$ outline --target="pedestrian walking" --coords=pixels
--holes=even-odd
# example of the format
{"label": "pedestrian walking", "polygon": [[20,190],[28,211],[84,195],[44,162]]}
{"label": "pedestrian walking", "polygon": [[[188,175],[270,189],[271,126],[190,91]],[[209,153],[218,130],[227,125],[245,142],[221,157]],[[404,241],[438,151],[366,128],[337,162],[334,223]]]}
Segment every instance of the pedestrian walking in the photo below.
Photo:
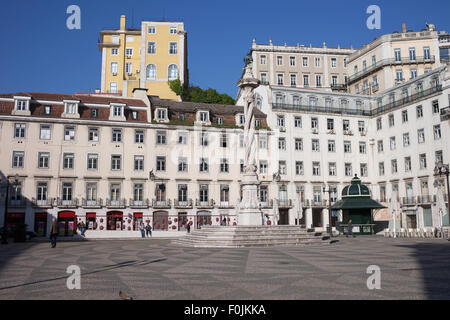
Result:
{"label": "pedestrian walking", "polygon": [[187,233],[190,233],[190,222],[187,222],[187,227],[186,225]]}
{"label": "pedestrian walking", "polygon": [[149,223],[148,221],[146,227],[145,225],[146,232],[146,236],[147,236],[151,237],[152,235],[152,228]]}
{"label": "pedestrian walking", "polygon": [[142,238],[145,238],[145,228],[143,222],[141,221],[139,225],[139,226],[141,233]]}
{"label": "pedestrian walking", "polygon": [[225,217],[223,219],[223,226],[226,226],[227,225],[227,221]]}
{"label": "pedestrian walking", "polygon": [[52,248],[55,248],[56,246],[56,241],[58,233],[58,227],[57,222],[55,217],[53,217],[52,220],[50,230],[50,239]]}
{"label": "pedestrian walking", "polygon": [[352,220],[349,220],[348,223],[348,231],[346,237],[348,237],[350,235],[354,237],[354,238],[356,237],[353,233],[353,227]]}
{"label": "pedestrian walking", "polygon": [[85,237],[86,225],[83,220],[81,223],[81,227],[80,232],[81,230],[81,236]]}

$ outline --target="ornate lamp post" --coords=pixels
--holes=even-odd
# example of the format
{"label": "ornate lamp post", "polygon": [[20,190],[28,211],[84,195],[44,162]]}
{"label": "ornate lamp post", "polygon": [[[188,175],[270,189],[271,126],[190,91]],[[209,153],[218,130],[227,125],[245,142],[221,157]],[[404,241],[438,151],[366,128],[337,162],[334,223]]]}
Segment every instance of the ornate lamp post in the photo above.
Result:
{"label": "ornate lamp post", "polygon": [[8,239],[8,234],[6,225],[7,219],[8,204],[9,196],[9,191],[10,185],[17,186],[19,181],[18,182],[19,178],[17,174],[14,177],[14,182],[10,183],[10,181],[9,177],[6,177],[6,189],[4,203],[4,220],[3,227],[2,244],[8,244],[7,237]]}
{"label": "ornate lamp post", "polygon": [[[447,194],[448,210],[447,214],[449,214],[450,216],[450,186],[449,181],[450,169],[449,164],[443,164],[441,161],[437,163],[435,169],[434,168],[435,175],[439,175],[440,176],[444,175],[446,176],[447,190]],[[442,223],[443,225],[443,220]]]}

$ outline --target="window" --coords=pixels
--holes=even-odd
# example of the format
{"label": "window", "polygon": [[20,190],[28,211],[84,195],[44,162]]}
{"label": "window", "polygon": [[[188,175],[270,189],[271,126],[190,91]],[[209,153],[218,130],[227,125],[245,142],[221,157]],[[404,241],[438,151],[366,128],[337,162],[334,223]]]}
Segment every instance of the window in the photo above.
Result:
{"label": "window", "polygon": [[312,118],[311,119],[311,129],[318,129],[318,118],[314,117]]}
{"label": "window", "polygon": [[161,145],[165,145],[166,143],[166,135],[167,135],[166,131],[157,131],[156,138],[157,138],[156,143],[156,144]]}
{"label": "window", "polygon": [[133,71],[132,72],[133,68],[133,64],[130,62],[126,62],[125,65],[125,73],[129,75],[132,75]]}
{"label": "window", "polygon": [[302,57],[302,63],[304,67],[307,67],[308,65],[308,57]]}
{"label": "window", "polygon": [[38,182],[37,185],[37,190],[36,197],[37,201],[46,201],[48,198],[48,186],[47,182]]}
{"label": "window", "polygon": [[396,159],[392,159],[394,160],[391,160],[391,170],[392,174],[394,174],[398,172],[397,160]]}
{"label": "window", "polygon": [[50,115],[51,113],[52,106],[48,105],[45,105],[44,108],[44,115]]}
{"label": "window", "polygon": [[112,129],[112,142],[121,142],[122,140],[122,129]]}
{"label": "window", "polygon": [[181,202],[187,202],[188,190],[188,186],[185,184],[182,184],[178,185],[178,201]]}
{"label": "window", "polygon": [[298,116],[296,118],[295,116],[294,122],[294,126],[297,128],[301,128],[302,126],[302,118]]}
{"label": "window", "polygon": [[177,54],[177,43],[175,42],[170,42],[169,45],[169,54]]}
{"label": "window", "polygon": [[178,171],[181,172],[186,172],[188,171],[188,167],[187,158],[185,157],[179,157],[178,160]]}
{"label": "window", "polygon": [[423,116],[423,110],[422,106],[417,106],[416,108],[416,112],[417,118],[422,118]]}
{"label": "window", "polygon": [[404,147],[408,147],[410,144],[410,142],[409,133],[404,133],[403,136],[403,145]]}
{"label": "window", "polygon": [[112,155],[111,158],[111,170],[116,171],[122,170],[121,169],[121,164],[122,156],[120,155]]}
{"label": "window", "polygon": [[441,139],[441,130],[440,125],[436,125],[432,128],[434,128],[434,139],[437,140]]}
{"label": "window", "polygon": [[315,60],[315,67],[320,67],[321,61],[320,57],[315,57],[314,62]]}
{"label": "window", "polygon": [[95,109],[91,109],[90,114],[91,118],[98,118],[98,109],[94,108]]}
{"label": "window", "polygon": [[427,154],[421,154],[420,153],[419,158],[420,169],[425,169],[427,168],[426,155]]}
{"label": "window", "polygon": [[148,54],[156,54],[156,43],[154,42],[148,42]]}
{"label": "window", "polygon": [[146,69],[146,79],[149,80],[156,80],[156,66],[153,64],[149,64]]}
{"label": "window", "polygon": [[349,131],[350,121],[348,120],[343,120],[343,129],[344,133],[345,131]]}
{"label": "window", "polygon": [[208,172],[208,159],[206,158],[200,158],[200,162],[199,169],[200,172]]}
{"label": "window", "polygon": [[417,70],[413,69],[412,71],[411,69],[411,79],[413,79],[417,77]]}
{"label": "window", "polygon": [[40,139],[43,140],[50,140],[51,138],[51,126],[49,125],[40,125]]}
{"label": "window", "polygon": [[329,176],[336,176],[337,174],[336,168],[336,164],[335,162],[331,162],[328,164],[329,170]]}
{"label": "window", "polygon": [[279,85],[283,85],[284,83],[283,76],[284,78],[283,74],[277,74],[277,84]]}
{"label": "window", "polygon": [[38,155],[38,168],[43,169],[48,169],[49,167],[50,153],[46,152],[39,152]]}
{"label": "window", "polygon": [[335,58],[331,58],[331,64],[332,68],[336,68],[337,66],[337,59]]}
{"label": "window", "polygon": [[279,161],[279,172],[281,175],[285,175],[287,174],[287,170],[286,161]]}
{"label": "window", "polygon": [[87,156],[87,169],[90,170],[97,170],[98,168],[98,154],[89,153]]}
{"label": "window", "polygon": [[134,170],[137,171],[143,171],[144,169],[144,156],[142,155],[135,155],[134,158]]}
{"label": "window", "polygon": [[64,153],[63,156],[63,169],[73,169],[74,167],[74,154],[72,153]]}
{"label": "window", "polygon": [[260,58],[260,64],[265,65],[266,63],[266,55],[261,55]]}
{"label": "window", "polygon": [[282,115],[278,115],[277,118],[277,123],[279,128],[284,128],[285,126],[285,117]]}
{"label": "window", "polygon": [[16,123],[15,126],[14,137],[17,138],[25,138],[26,126],[26,124],[20,124]]}
{"label": "window", "polygon": [[25,111],[29,109],[27,109],[28,105],[28,101],[26,100],[16,100],[16,110],[21,111]]}
{"label": "window", "polygon": [[143,201],[143,197],[144,191],[143,184],[141,183],[135,183],[133,187],[133,200],[137,202],[141,202]]}
{"label": "window", "polygon": [[259,173],[262,174],[267,174],[268,170],[268,162],[265,160],[260,160],[259,165]]}
{"label": "window", "polygon": [[313,175],[316,176],[320,176],[320,163],[318,162],[313,162]]}
{"label": "window", "polygon": [[110,199],[112,203],[117,203],[120,201],[121,195],[121,188],[120,184],[111,184],[110,187]]}
{"label": "window", "polygon": [[112,48],[111,51],[111,55],[113,56],[117,56],[118,54],[118,48]]}
{"label": "window", "polygon": [[327,119],[327,130],[333,131],[334,129],[334,119]]}
{"label": "window", "polygon": [[199,185],[199,201],[203,203],[208,202],[208,192],[209,186],[206,184],[203,184]]}
{"label": "window", "polygon": [[309,75],[303,75],[303,84],[305,87],[309,87]]}
{"label": "window", "polygon": [[169,80],[174,80],[178,79],[178,66],[173,64],[168,67],[168,76]]}
{"label": "window", "polygon": [[286,142],[285,138],[279,138],[278,141],[278,149],[281,150],[286,150]]}
{"label": "window", "polygon": [[222,133],[221,135],[220,133],[220,146],[223,148],[227,148],[228,144],[228,137],[226,133]]}
{"label": "window", "polygon": [[73,184],[70,182],[64,182],[62,185],[62,200],[65,201],[72,201]]}
{"label": "window", "polygon": [[86,200],[92,202],[96,202],[97,198],[97,183],[87,183],[86,186]]}
{"label": "window", "polygon": [[366,143],[364,142],[359,142],[359,150],[360,154],[366,154]]}
{"label": "window", "polygon": [[178,144],[185,145],[187,144],[187,132],[179,132],[178,135]]}
{"label": "window", "polygon": [[98,128],[94,128],[90,127],[92,128],[88,128],[88,141],[91,142],[98,142],[99,140],[99,130]]}
{"label": "window", "polygon": [[296,81],[297,77],[295,74],[291,74],[290,76],[290,80],[291,86],[295,86],[297,85]]}
{"label": "window", "polygon": [[437,151],[435,151],[435,164],[438,164],[439,162],[443,162],[443,151],[441,150]]}
{"label": "window", "polygon": [[260,75],[260,79],[262,84],[266,84],[268,83],[267,78],[267,73],[261,73]]}
{"label": "window", "polygon": [[425,136],[424,129],[419,129],[418,132],[418,143],[420,144],[425,142]]}
{"label": "window", "polygon": [[432,109],[434,114],[439,114],[440,112],[439,104],[438,100],[436,100],[432,102]]}
{"label": "window", "polygon": [[296,175],[302,175],[304,174],[304,170],[303,161],[296,161]]}
{"label": "window", "polygon": [[424,58],[425,60],[429,60],[431,59],[430,48],[431,47],[425,47],[423,48],[424,54]]}
{"label": "window", "polygon": [[361,163],[360,166],[360,173],[361,177],[367,177],[368,175],[368,168],[366,163]]}
{"label": "window", "polygon": [[156,159],[156,171],[166,171],[166,157],[162,156],[158,156]]}
{"label": "window", "polygon": [[402,112],[402,122],[404,123],[408,122],[408,112],[409,111],[405,110],[403,111]]}
{"label": "window", "polygon": [[379,162],[379,175],[382,176],[383,176],[385,172],[384,167],[384,162]]}
{"label": "window", "polygon": [[158,108],[156,111],[156,116],[157,120],[162,121],[162,120],[166,120],[167,118],[167,110],[162,108]]}
{"label": "window", "polygon": [[67,141],[71,141],[75,140],[75,127],[73,126],[65,126],[64,131],[64,140]]}
{"label": "window", "polygon": [[415,48],[409,48],[409,57],[411,61],[415,61],[416,59],[416,53]]}
{"label": "window", "polygon": [[149,26],[148,29],[148,33],[151,34],[155,34],[156,32],[156,27],[154,26]]}
{"label": "window", "polygon": [[301,138],[295,138],[295,150],[300,151],[304,150],[303,149],[303,139]]}
{"label": "window", "polygon": [[312,142],[312,151],[319,152],[320,150],[320,144],[318,139],[313,139]]}
{"label": "window", "polygon": [[290,56],[290,66],[295,66],[296,64],[296,58],[294,56]]}
{"label": "window", "polygon": [[223,173],[228,173],[229,171],[229,164],[227,159],[221,159],[220,166],[220,172]]}
{"label": "window", "polygon": [[399,49],[395,49],[394,52],[395,60],[396,62],[400,62],[401,60],[401,50]]}
{"label": "window", "polygon": [[221,117],[217,117],[216,120],[216,124],[222,125],[224,122],[223,118]]}
{"label": "window", "polygon": [[322,76],[320,75],[316,75],[316,87],[320,87],[322,86],[322,82],[321,79],[322,81]]}
{"label": "window", "polygon": [[377,144],[378,152],[379,153],[384,151],[383,142],[383,140],[378,140]]}
{"label": "window", "polygon": [[112,62],[111,65],[111,74],[113,75],[117,75],[118,71],[118,63],[116,62]]}
{"label": "window", "polygon": [[144,143],[144,130],[135,130],[135,143],[141,144]]}
{"label": "window", "polygon": [[244,160],[241,159],[240,162],[240,173],[243,173],[244,171]]}
{"label": "window", "polygon": [[283,57],[281,56],[277,56],[277,65],[283,65]]}
{"label": "window", "polygon": [[411,157],[406,157],[404,158],[405,164],[405,172],[410,172],[411,170]]}
{"label": "window", "polygon": [[328,151],[331,152],[336,152],[336,145],[335,140],[328,140]]}
{"label": "window", "polygon": [[208,122],[209,120],[208,112],[201,111],[200,113],[199,111],[199,121],[202,122]]}
{"label": "window", "polygon": [[358,129],[360,133],[365,133],[365,122],[363,121],[358,121]]}
{"label": "window", "polygon": [[389,127],[393,127],[395,125],[394,116],[395,115],[391,114],[388,116],[389,122]]}
{"label": "window", "polygon": [[177,27],[175,26],[171,26],[170,29],[170,34],[177,34]]}
{"label": "window", "polygon": [[397,70],[396,73],[396,81],[398,82],[402,82],[403,80],[403,71],[401,70]]}
{"label": "window", "polygon": [[377,130],[382,130],[382,120],[383,119],[379,118],[377,120]]}
{"label": "window", "polygon": [[344,141],[344,153],[351,153],[351,141]]}
{"label": "window", "polygon": [[264,136],[260,135],[259,138],[259,148],[262,149],[267,149],[268,144],[267,143],[267,136]]}
{"label": "window", "polygon": [[208,146],[208,136],[206,132],[201,132],[200,135],[200,145],[203,146]]}
{"label": "window", "polygon": [[390,137],[390,150],[395,150],[396,148],[396,138],[394,137]]}
{"label": "window", "polygon": [[337,86],[338,82],[338,76],[333,75],[332,78],[332,86]]}

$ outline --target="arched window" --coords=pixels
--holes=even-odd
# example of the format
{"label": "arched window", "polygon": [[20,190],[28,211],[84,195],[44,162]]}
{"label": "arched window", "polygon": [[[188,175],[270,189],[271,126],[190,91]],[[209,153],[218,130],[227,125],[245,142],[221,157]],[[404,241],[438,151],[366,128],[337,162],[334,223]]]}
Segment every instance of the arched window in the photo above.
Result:
{"label": "arched window", "polygon": [[171,64],[173,65],[169,65],[168,70],[168,79],[170,80],[174,80],[178,79],[178,69],[177,65]]}
{"label": "arched window", "polygon": [[156,66],[153,64],[149,64],[147,67],[146,72],[146,76],[147,80],[156,80]]}

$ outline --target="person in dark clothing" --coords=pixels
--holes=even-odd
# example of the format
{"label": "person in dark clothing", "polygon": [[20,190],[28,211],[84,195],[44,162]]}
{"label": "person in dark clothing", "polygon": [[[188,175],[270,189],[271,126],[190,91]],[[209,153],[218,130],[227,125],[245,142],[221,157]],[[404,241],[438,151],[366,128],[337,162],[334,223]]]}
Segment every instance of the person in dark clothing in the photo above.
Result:
{"label": "person in dark clothing", "polygon": [[348,231],[346,237],[348,237],[350,235],[354,237],[354,238],[356,237],[353,233],[353,227],[352,220],[349,220],[348,223]]}
{"label": "person in dark clothing", "polygon": [[150,236],[151,238],[152,234],[152,228],[148,222],[147,223],[147,224],[145,228],[146,230],[146,236]]}
{"label": "person in dark clothing", "polygon": [[145,238],[145,228],[143,222],[140,222],[139,226],[139,230],[140,228],[142,238]]}
{"label": "person in dark clothing", "polygon": [[187,222],[187,227],[186,225],[187,233],[190,233],[190,222]]}
{"label": "person in dark clothing", "polygon": [[50,230],[50,239],[52,247],[52,248],[56,247],[56,241],[58,233],[58,227],[57,222],[55,217],[53,217],[52,220]]}

